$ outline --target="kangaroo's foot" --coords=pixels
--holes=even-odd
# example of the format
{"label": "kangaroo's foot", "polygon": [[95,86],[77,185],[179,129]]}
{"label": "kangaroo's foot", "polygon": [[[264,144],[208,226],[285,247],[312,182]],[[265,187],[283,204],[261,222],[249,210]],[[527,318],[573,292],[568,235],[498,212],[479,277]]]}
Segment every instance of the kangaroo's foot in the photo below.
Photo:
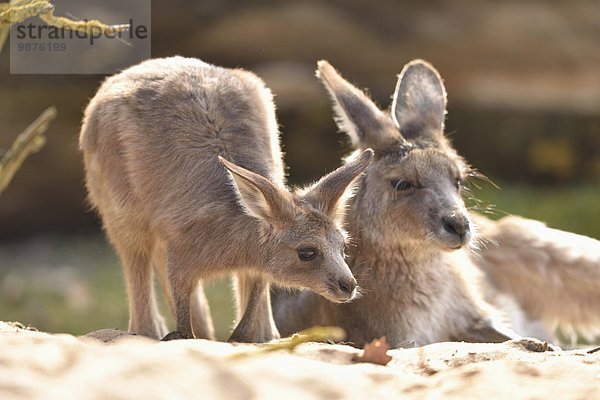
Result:
{"label": "kangaroo's foot", "polygon": [[265,326],[261,327],[254,323],[254,326],[250,326],[246,324],[239,324],[233,332],[227,342],[244,343],[263,343],[280,338],[280,334],[274,326]]}
{"label": "kangaroo's foot", "polygon": [[188,336],[178,331],[174,331],[170,332],[161,339],[161,341],[168,341],[184,339],[193,339],[193,337]]}
{"label": "kangaroo's foot", "polygon": [[240,307],[241,318],[228,341],[230,342],[249,343],[258,343],[267,342],[280,337],[272,315],[269,286],[267,282],[259,278],[242,276],[238,276],[237,279]]}
{"label": "kangaroo's foot", "polygon": [[511,340],[516,340],[521,339],[521,337],[504,324],[486,318],[484,319],[476,319],[467,327],[461,332],[455,335],[454,339],[460,341],[475,343],[500,343]]}

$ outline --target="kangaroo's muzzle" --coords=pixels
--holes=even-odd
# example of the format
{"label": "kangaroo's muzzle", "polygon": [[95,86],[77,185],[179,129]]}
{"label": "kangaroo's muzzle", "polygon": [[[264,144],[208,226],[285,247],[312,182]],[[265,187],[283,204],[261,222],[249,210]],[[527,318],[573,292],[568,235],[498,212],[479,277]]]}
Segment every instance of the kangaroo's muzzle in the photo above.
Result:
{"label": "kangaroo's muzzle", "polygon": [[469,220],[463,213],[457,212],[452,212],[443,216],[441,222],[445,236],[447,237],[447,241],[450,247],[458,249],[464,246],[470,241],[471,235],[471,225]]}

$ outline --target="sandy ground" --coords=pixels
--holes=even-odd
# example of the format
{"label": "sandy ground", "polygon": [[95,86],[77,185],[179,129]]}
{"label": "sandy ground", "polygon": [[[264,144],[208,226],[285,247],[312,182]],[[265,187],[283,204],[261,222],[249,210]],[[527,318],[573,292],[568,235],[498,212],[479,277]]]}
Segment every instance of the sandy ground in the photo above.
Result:
{"label": "sandy ground", "polygon": [[349,346],[311,343],[301,345],[292,352],[284,351],[256,354],[259,345],[238,345],[200,340],[183,340],[167,342],[155,342],[141,338],[127,338],[110,345],[88,338],[84,339],[62,334],[55,335],[24,330],[0,321],[0,399],[135,399],[176,398],[227,399],[355,399],[466,399],[470,398],[501,399],[600,399],[600,352],[589,354],[584,350],[558,352],[544,351],[539,343],[525,341],[501,344],[440,343],[419,348],[392,350],[387,353],[394,359],[386,366],[355,362],[351,359],[362,352]]}

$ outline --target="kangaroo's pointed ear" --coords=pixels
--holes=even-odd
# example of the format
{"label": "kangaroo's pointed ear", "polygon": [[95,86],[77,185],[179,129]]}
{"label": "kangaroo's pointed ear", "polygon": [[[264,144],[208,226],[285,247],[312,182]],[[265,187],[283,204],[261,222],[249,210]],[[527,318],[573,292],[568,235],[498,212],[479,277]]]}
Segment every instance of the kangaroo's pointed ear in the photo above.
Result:
{"label": "kangaroo's pointed ear", "polygon": [[340,129],[348,134],[354,147],[365,149],[370,147],[376,149],[385,148],[391,141],[402,139],[387,115],[379,109],[367,95],[344,79],[327,61],[322,60],[317,63],[316,75],[324,85],[333,99],[337,123]]}
{"label": "kangaroo's pointed ear", "polygon": [[361,153],[358,157],[322,178],[316,183],[307,189],[302,196],[304,200],[334,219],[338,219],[339,215],[343,213],[347,200],[352,194],[353,183],[358,176],[365,171],[373,159],[375,153],[370,148]]}
{"label": "kangaroo's pointed ear", "polygon": [[437,141],[443,139],[443,128],[447,104],[446,91],[442,80],[438,72],[428,63],[422,60],[414,60],[406,65],[399,76],[392,102],[392,116],[395,124],[405,138],[409,140],[417,140],[421,139]]}
{"label": "kangaroo's pointed ear", "polygon": [[237,195],[240,204],[246,213],[253,217],[265,222],[273,226],[279,226],[284,224],[293,217],[293,200],[291,194],[279,188],[270,181],[262,176],[230,162],[219,156],[219,161],[229,170],[232,183]]}

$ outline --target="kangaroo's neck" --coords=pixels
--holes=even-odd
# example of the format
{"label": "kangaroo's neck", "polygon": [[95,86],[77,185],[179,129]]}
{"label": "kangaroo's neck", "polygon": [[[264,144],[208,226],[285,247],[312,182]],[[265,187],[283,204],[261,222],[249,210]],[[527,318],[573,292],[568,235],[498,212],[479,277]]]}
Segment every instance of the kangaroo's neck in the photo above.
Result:
{"label": "kangaroo's neck", "polygon": [[370,281],[369,286],[378,287],[378,282],[385,282],[392,283],[396,280],[399,288],[408,281],[414,281],[410,277],[416,278],[426,275],[433,269],[444,268],[452,262],[448,253],[437,250],[424,251],[411,245],[397,247],[393,249],[382,249],[375,245],[362,242],[353,253],[350,264],[353,272],[361,280]]}
{"label": "kangaroo's neck", "polygon": [[[268,246],[260,224],[256,219],[233,207],[225,210],[219,215],[201,215],[190,224],[188,229],[184,230],[182,236],[176,239],[183,241],[190,241],[190,246],[194,246],[193,257],[198,258],[197,262],[202,262],[207,264],[222,265],[237,269],[260,269],[265,263],[266,255],[270,253],[270,249],[264,246]],[[227,244],[218,246],[210,245],[213,243]],[[226,271],[218,270],[222,273]]]}
{"label": "kangaroo's neck", "polygon": [[240,217],[241,230],[235,227],[231,234],[236,235],[242,233],[239,238],[238,246],[241,250],[239,263],[243,262],[249,269],[255,269],[260,273],[264,272],[264,267],[268,262],[268,258],[272,251],[269,245],[271,242],[269,238],[269,231],[256,219],[248,215],[244,215]]}
{"label": "kangaroo's neck", "polygon": [[393,264],[401,266],[405,268],[412,268],[420,265],[444,260],[450,253],[425,242],[408,238],[404,240],[392,242],[378,236],[372,237],[363,234],[373,228],[366,227],[359,224],[352,224],[347,228],[353,240],[354,245],[350,250],[350,254],[354,257],[373,263],[385,265],[388,264]]}

